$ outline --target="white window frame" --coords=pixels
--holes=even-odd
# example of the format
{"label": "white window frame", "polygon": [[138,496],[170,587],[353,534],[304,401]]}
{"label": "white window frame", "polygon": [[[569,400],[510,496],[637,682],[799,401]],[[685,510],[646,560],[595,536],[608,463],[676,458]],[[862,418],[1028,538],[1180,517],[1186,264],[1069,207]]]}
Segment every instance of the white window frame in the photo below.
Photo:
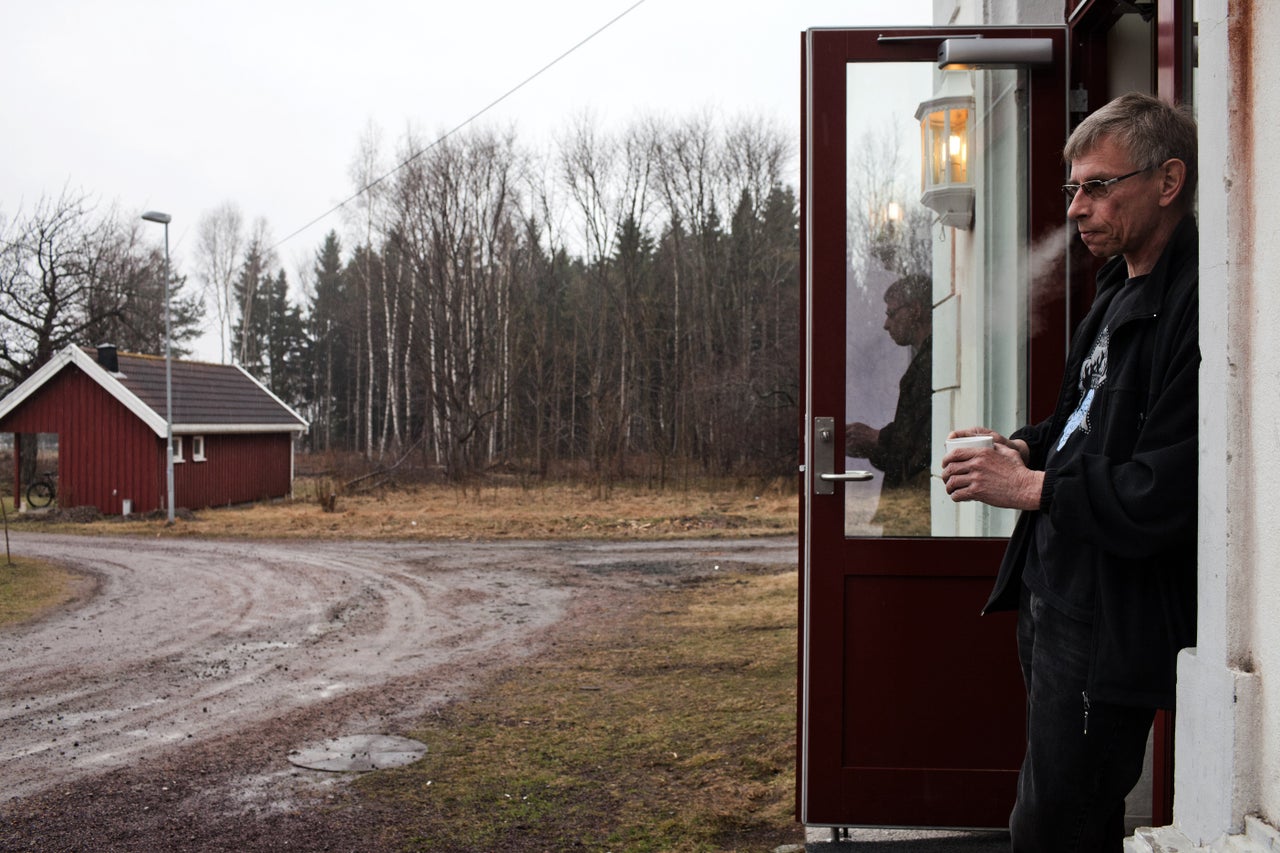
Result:
{"label": "white window frame", "polygon": [[191,457],[193,462],[201,462],[206,461],[205,448],[205,437],[202,435],[193,435],[191,438]]}
{"label": "white window frame", "polygon": [[183,436],[174,435],[172,438],[173,454],[173,460],[174,464],[183,463],[185,460],[183,456]]}

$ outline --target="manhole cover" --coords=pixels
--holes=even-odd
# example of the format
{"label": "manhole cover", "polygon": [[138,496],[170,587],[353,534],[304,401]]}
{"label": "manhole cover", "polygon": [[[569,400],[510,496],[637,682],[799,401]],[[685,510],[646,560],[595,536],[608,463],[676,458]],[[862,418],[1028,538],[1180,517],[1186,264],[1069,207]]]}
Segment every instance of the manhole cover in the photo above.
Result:
{"label": "manhole cover", "polygon": [[318,745],[289,752],[288,761],[296,766],[317,770],[336,772],[363,772],[407,765],[420,759],[428,750],[426,745],[413,739],[383,735],[358,735],[330,739]]}

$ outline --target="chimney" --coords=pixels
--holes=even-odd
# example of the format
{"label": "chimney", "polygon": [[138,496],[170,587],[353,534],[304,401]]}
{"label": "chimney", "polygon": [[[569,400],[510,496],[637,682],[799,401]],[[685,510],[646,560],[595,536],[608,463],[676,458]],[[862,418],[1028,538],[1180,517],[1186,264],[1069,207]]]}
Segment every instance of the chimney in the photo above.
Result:
{"label": "chimney", "polygon": [[97,359],[100,366],[110,373],[114,374],[119,373],[117,350],[116,345],[104,343],[97,346]]}

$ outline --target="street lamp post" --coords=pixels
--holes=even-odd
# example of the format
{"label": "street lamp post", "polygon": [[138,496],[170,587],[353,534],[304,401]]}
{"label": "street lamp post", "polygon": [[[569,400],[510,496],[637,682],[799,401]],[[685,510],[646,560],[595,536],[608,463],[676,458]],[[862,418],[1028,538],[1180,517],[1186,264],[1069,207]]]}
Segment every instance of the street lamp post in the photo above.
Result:
{"label": "street lamp post", "polygon": [[175,522],[172,399],[170,305],[170,269],[168,227],[172,218],[169,214],[156,211],[149,211],[142,214],[142,220],[160,223],[164,225],[165,251],[165,270],[164,291],[165,313],[165,374],[166,396],[166,473],[167,495],[167,523],[171,525]]}

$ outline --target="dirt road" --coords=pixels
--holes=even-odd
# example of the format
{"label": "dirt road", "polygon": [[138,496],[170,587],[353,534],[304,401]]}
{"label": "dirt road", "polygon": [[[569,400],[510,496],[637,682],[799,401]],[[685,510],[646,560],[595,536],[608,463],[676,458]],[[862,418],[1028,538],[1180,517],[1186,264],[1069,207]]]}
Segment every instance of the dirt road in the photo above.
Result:
{"label": "dirt road", "polygon": [[505,543],[327,543],[117,539],[23,534],[13,536],[13,552],[55,559],[88,575],[81,600],[37,623],[0,633],[0,849],[28,849],[22,840],[39,833],[45,840],[34,849],[78,849],[71,822],[99,818],[93,799],[115,797],[115,811],[147,812],[143,801],[175,801],[234,819],[238,807],[285,811],[296,785],[322,783],[287,764],[287,752],[333,737],[357,734],[404,734],[420,716],[465,693],[480,677],[539,649],[563,619],[604,618],[639,590],[745,564],[783,566],[794,563],[794,540]]}

